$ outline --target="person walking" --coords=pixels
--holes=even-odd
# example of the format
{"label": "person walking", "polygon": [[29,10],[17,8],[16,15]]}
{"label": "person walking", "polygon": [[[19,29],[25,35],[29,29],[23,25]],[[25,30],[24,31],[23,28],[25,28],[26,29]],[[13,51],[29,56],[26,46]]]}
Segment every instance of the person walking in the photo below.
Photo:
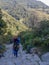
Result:
{"label": "person walking", "polygon": [[18,52],[20,45],[20,37],[15,36],[13,40],[14,44],[13,45],[13,50],[14,56],[18,57],[16,56],[18,56]]}

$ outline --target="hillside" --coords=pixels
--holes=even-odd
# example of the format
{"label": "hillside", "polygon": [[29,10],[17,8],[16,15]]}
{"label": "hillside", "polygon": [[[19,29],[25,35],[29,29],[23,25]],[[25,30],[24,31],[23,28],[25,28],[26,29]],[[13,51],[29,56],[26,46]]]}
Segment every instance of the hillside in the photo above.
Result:
{"label": "hillside", "polygon": [[[40,1],[34,0],[5,0],[7,1],[3,0],[0,0],[0,2],[1,6],[5,8],[6,9],[10,8],[11,7],[16,7],[17,4],[21,4],[22,6],[22,4],[27,7],[34,8],[42,8],[46,9],[49,8],[47,5]],[[13,5],[11,6],[9,8],[9,5]],[[4,4],[1,4],[2,3]]]}
{"label": "hillside", "polygon": [[25,27],[25,23],[24,25],[21,21],[16,21],[16,19],[14,18],[6,12],[7,11],[2,10],[2,16],[3,14],[2,18],[6,23],[7,27],[6,30],[6,34],[5,32],[4,36],[0,35],[0,43],[5,43],[11,39],[13,35],[18,35],[19,32],[25,31],[29,28],[26,26]]}
{"label": "hillside", "polygon": [[45,19],[49,20],[49,15],[43,12],[39,11],[38,11],[35,9],[29,9],[28,11],[27,9],[27,13],[25,17],[24,19],[23,17],[23,23],[27,26],[33,28],[31,27],[37,26],[35,27],[39,26],[39,22],[43,20],[47,20]]}
{"label": "hillside", "polygon": [[[13,28],[13,27],[11,27],[12,24],[14,27],[16,23],[16,26],[17,26],[22,28],[20,28],[21,30],[25,30],[26,27],[25,27],[25,24],[28,27],[32,28],[33,27],[36,26],[36,27],[39,26],[39,22],[43,20],[46,20],[46,19],[49,20],[49,15],[43,12],[40,11],[37,11],[36,9],[30,9],[30,8],[28,10],[26,9],[23,10],[23,8],[19,8],[20,9],[20,11],[17,10],[17,12],[16,15],[18,15],[18,18],[16,19],[9,15],[6,12],[3,12],[3,14],[5,13],[6,14],[6,17],[5,17],[5,14],[3,18],[4,20],[9,21],[8,24],[10,24],[11,23],[11,25],[9,25],[10,28]],[[15,33],[16,31],[14,31],[16,29],[16,27],[14,28],[14,30],[11,29],[12,30],[12,32],[14,31]],[[12,19],[9,19],[12,18]],[[20,13],[18,14],[18,13]],[[13,21],[11,22],[11,21]],[[14,21],[16,21],[14,22]],[[8,16],[8,17],[7,17]]]}
{"label": "hillside", "polygon": [[[26,30],[27,27],[31,27],[31,28],[35,26],[39,26],[39,22],[43,20],[46,20],[46,19],[49,20],[49,15],[43,12],[40,11],[36,11],[36,9],[30,9],[30,8],[27,10],[27,9],[25,9],[23,10],[23,8],[19,8],[21,11],[19,11],[17,10],[17,12],[16,15],[18,15],[18,18],[21,18],[18,20],[9,15],[6,11],[2,11],[4,16],[3,16],[4,21],[6,21],[7,24],[8,24],[8,28],[6,29],[11,30],[12,34],[14,34],[20,31]],[[19,31],[17,31],[16,27],[19,27]],[[19,14],[17,14],[18,12]],[[11,25],[13,25],[11,26]],[[25,26],[25,25],[27,25]],[[26,27],[26,26],[28,26]],[[21,12],[22,11],[22,12]],[[19,12],[20,12],[20,13]],[[21,15],[22,14],[22,15]]]}
{"label": "hillside", "polygon": [[[18,32],[16,31],[20,32],[19,31],[23,31],[27,29],[27,28],[24,24],[19,21],[20,22],[16,21],[16,19],[11,16],[5,11],[2,10],[3,17],[1,18],[7,23],[8,29],[7,27],[7,31],[11,31],[13,35],[14,34]],[[17,25],[19,29],[20,30],[17,30]]]}
{"label": "hillside", "polygon": [[[7,1],[3,0],[0,0],[0,7],[6,10],[7,10],[7,12],[18,20],[22,19],[20,18],[25,18],[29,13],[27,11],[28,9],[31,8],[29,9],[34,9],[46,12],[47,13],[49,13],[49,6],[46,5],[40,1],[34,0],[5,0]],[[26,10],[26,9],[27,9],[27,10]]]}

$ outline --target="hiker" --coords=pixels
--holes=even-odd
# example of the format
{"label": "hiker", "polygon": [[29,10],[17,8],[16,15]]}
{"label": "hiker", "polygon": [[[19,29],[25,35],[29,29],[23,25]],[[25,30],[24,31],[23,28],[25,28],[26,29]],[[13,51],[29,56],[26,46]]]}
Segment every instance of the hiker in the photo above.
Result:
{"label": "hiker", "polygon": [[16,56],[17,58],[18,54],[19,46],[20,42],[20,38],[19,37],[15,36],[13,40],[14,44],[13,45],[13,50],[14,56]]}

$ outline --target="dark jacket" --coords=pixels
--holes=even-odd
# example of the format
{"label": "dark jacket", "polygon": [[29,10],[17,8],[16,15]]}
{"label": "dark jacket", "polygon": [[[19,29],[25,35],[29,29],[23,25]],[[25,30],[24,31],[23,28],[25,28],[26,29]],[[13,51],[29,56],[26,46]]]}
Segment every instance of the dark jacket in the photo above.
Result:
{"label": "dark jacket", "polygon": [[21,38],[16,38],[13,40],[14,44],[13,46],[14,50],[18,50],[19,49],[20,39]]}

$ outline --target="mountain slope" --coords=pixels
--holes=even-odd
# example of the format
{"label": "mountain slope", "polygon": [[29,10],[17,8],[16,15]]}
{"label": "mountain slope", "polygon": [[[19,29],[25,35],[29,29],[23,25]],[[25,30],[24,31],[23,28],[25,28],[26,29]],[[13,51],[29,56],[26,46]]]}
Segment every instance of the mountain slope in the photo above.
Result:
{"label": "mountain slope", "polygon": [[43,12],[39,11],[38,11],[35,9],[29,9],[28,11],[27,9],[28,15],[27,17],[23,19],[23,23],[28,26],[32,28],[32,27],[36,26],[37,28],[39,26],[39,22],[43,20],[49,20],[49,15]]}
{"label": "mountain slope", "polygon": [[[32,28],[33,26],[36,26],[36,27],[39,26],[39,22],[43,20],[46,20],[46,19],[49,20],[49,15],[43,12],[40,11],[37,11],[36,9],[29,9],[27,10],[27,9],[25,10],[25,14],[24,11],[22,12],[24,15],[22,15],[20,14],[18,16],[21,19],[17,20],[6,13],[6,12],[3,12],[3,14],[6,14],[6,15],[4,15],[3,19],[6,21],[8,21],[7,23],[10,24],[9,26],[10,26],[9,28],[11,28],[12,32],[14,32],[15,29],[16,29],[16,28],[18,26],[19,27],[19,31],[18,32],[20,31],[26,30],[27,27],[31,27]],[[15,26],[16,25],[16,27],[15,28],[11,27],[11,25]],[[14,29],[12,30],[12,28]],[[16,33],[16,30],[15,33]],[[25,25],[27,25],[25,26]],[[26,27],[26,26],[28,26]],[[17,11],[18,12],[18,11]],[[21,12],[20,13],[21,13]],[[17,15],[17,14],[16,14]],[[10,23],[11,23],[11,24]]]}
{"label": "mountain slope", "polygon": [[[25,6],[36,8],[49,8],[49,7],[40,1],[34,0],[5,0],[7,1],[3,0],[0,0],[0,3],[4,3],[0,5],[2,5],[4,8],[8,8],[10,4],[11,5],[13,5],[9,7],[17,6],[15,5],[19,4],[23,4]],[[5,6],[3,6],[3,5],[4,5]]]}
{"label": "mountain slope", "polygon": [[[3,8],[8,11],[8,13],[14,17],[14,19],[15,17],[17,21],[21,21],[19,23],[23,24],[22,23],[22,21],[24,26],[24,24],[30,27],[32,27],[34,24],[35,26],[39,24],[37,23],[44,19],[49,19],[49,15],[45,14],[44,12],[38,11],[37,12],[37,8],[39,10],[38,8],[40,8],[40,9],[44,7],[45,9],[45,7],[48,8],[49,8],[48,6],[41,2],[36,0],[24,0],[26,1],[22,0],[5,0],[7,1],[3,0],[0,0],[0,6],[1,4]],[[30,5],[28,8],[28,3],[31,4],[31,2],[34,7],[30,7]],[[38,6],[36,5],[39,4]],[[2,5],[2,3],[3,3],[3,4]],[[36,6],[37,6],[37,7],[36,8]],[[33,9],[34,8],[36,9]]]}
{"label": "mountain slope", "polygon": [[37,10],[43,11],[47,13],[49,13],[49,7],[40,1],[34,0],[0,0],[0,7],[8,11],[9,15],[10,14],[18,20],[21,18],[23,18],[27,16],[28,14],[26,10],[27,9],[31,8],[32,9],[33,8]]}
{"label": "mountain slope", "polygon": [[[19,21],[20,22],[16,21],[16,19],[11,16],[5,11],[2,10],[3,17],[2,18],[7,24],[8,27],[7,30],[10,30],[13,34],[17,32],[18,31],[23,31],[27,29],[27,28],[24,24]],[[17,25],[19,28],[19,30],[17,30]]]}
{"label": "mountain slope", "polygon": [[18,21],[6,12],[7,11],[2,10],[2,16],[3,14],[2,18],[4,22],[5,21],[7,26],[6,31],[6,32],[3,37],[3,35],[0,35],[0,43],[6,43],[10,42],[10,40],[14,35],[18,35],[20,32],[28,30],[28,27],[24,25],[26,24],[24,24],[20,21]]}

